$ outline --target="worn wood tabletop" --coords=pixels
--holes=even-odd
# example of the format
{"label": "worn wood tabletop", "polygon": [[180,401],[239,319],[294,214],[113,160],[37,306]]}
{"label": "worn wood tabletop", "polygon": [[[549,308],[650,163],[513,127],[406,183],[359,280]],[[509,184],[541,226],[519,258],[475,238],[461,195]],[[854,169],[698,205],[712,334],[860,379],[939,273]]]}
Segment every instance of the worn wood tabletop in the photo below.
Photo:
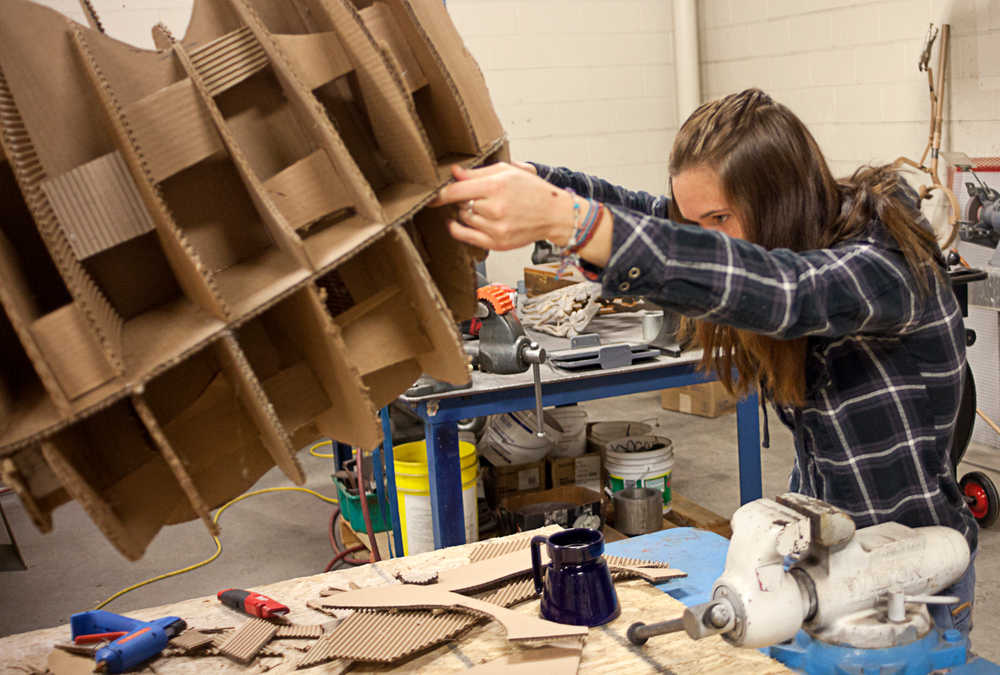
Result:
{"label": "worn wood tabletop", "polygon": [[[580,673],[703,673],[766,674],[791,672],[755,650],[733,648],[717,637],[695,642],[682,633],[653,638],[642,648],[633,647],[624,635],[634,621],[654,622],[679,616],[685,606],[645,580],[631,580],[615,584],[622,608],[621,616],[607,625],[590,629],[582,653]],[[253,589],[286,603],[291,611],[288,617],[295,624],[331,624],[336,618],[305,606],[307,602],[320,600],[320,593],[330,587],[367,587],[398,583],[396,572],[442,570],[467,564],[473,544],[466,545],[334,572],[287,580]],[[397,670],[429,672],[461,672],[529,649],[509,644],[500,625],[483,620],[451,642],[395,665]],[[302,656],[303,641],[281,640],[271,643],[286,655],[260,658],[246,667],[222,657],[162,657],[154,661],[150,672],[185,675],[205,672],[230,673],[262,672],[265,668],[277,672],[327,673],[343,671],[343,664],[327,664],[296,672],[294,665]],[[43,671],[55,643],[69,641],[69,625],[65,625],[0,638],[0,673],[23,673],[33,668]],[[130,616],[147,620],[170,615],[180,616],[193,628],[215,628],[241,625],[247,618],[221,605],[213,595],[132,612]],[[385,672],[394,668],[374,664],[354,663],[349,672]],[[535,599],[515,607],[515,611],[537,615],[539,602]],[[553,531],[559,528],[551,526],[537,532]]]}

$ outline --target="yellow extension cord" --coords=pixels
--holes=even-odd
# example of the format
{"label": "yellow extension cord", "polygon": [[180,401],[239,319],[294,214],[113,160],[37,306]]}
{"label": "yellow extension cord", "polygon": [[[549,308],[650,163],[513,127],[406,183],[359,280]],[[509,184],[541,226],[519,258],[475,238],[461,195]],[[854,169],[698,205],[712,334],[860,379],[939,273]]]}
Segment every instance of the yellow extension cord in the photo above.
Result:
{"label": "yellow extension cord", "polygon": [[[129,592],[152,583],[188,572],[204,566],[216,560],[222,554],[222,545],[219,537],[211,535],[216,547],[215,553],[208,558],[192,565],[153,577],[123,589],[115,593],[95,606],[94,609],[101,609],[116,599]],[[332,504],[339,504],[339,500],[328,497],[310,489],[296,486],[285,486],[281,487],[266,488],[250,492],[239,496],[222,505],[213,516],[213,523],[217,524],[222,513],[232,505],[247,498],[267,493],[290,491],[305,492],[325,502]],[[323,441],[312,446],[309,450],[310,454],[317,457],[333,457],[331,455],[316,454],[315,449],[325,444],[330,444],[330,441]]]}

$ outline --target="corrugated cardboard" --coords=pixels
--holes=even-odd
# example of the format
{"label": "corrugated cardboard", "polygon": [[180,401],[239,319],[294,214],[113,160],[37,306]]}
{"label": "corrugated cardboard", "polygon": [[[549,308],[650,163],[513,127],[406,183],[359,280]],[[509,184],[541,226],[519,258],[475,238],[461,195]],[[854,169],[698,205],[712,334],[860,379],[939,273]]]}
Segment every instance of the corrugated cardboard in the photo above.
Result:
{"label": "corrugated cardboard", "polygon": [[500,504],[505,498],[520,493],[537,492],[543,489],[545,485],[545,461],[519,465],[483,466],[483,485],[488,503],[494,507]]}
{"label": "corrugated cardboard", "polygon": [[663,390],[661,394],[661,405],[663,409],[697,415],[705,417],[717,417],[722,414],[734,411],[739,401],[738,397],[727,392],[722,384],[717,381],[697,384]]}
{"label": "corrugated cardboard", "polygon": [[602,483],[602,458],[599,452],[590,452],[577,457],[546,457],[547,471],[547,488],[555,488],[570,485],[576,485],[600,492]]}
{"label": "corrugated cardboard", "polygon": [[[448,164],[479,165],[505,156],[505,142],[481,77],[438,0],[375,2],[360,12],[350,0],[195,0],[190,27],[179,41],[161,27],[153,31],[159,52],[136,49],[25,0],[6,0],[0,7],[0,151],[0,199],[5,207],[0,240],[0,469],[40,529],[51,528],[51,510],[70,498],[78,500],[121,553],[136,559],[163,524],[199,518],[214,532],[208,512],[241,492],[274,463],[295,483],[304,480],[291,443],[318,433],[370,449],[381,439],[376,409],[399,395],[422,371],[458,385],[468,380],[467,362],[453,319],[471,314],[475,302],[473,264],[482,253],[456,243],[445,231],[448,210],[421,211],[449,177]],[[333,313],[326,308],[316,283],[333,274],[343,290]]]}
{"label": "corrugated cardboard", "polygon": [[[583,487],[573,486],[565,486],[527,494],[512,495],[502,500],[501,506],[513,514],[513,523],[517,531],[526,531],[552,524],[557,524],[565,528],[585,526],[576,522],[583,516],[596,516],[602,525],[604,520],[601,505],[601,494]],[[518,509],[552,503],[553,507],[543,510],[532,509],[529,513],[521,513]]]}

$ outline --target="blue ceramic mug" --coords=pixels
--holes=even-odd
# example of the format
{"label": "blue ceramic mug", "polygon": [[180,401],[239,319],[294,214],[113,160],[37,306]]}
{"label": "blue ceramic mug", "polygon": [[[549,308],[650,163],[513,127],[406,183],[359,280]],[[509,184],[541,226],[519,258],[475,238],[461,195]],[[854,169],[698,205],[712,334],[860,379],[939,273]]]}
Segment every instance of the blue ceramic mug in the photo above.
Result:
{"label": "blue ceramic mug", "polygon": [[[607,564],[603,558],[604,540],[601,531],[585,528],[575,528],[561,531],[548,537],[539,535],[531,539],[532,568],[536,593],[541,593],[541,614],[545,619],[564,624],[592,626],[602,625],[616,618],[620,612],[620,606]],[[551,563],[541,565],[541,547],[546,544]]]}

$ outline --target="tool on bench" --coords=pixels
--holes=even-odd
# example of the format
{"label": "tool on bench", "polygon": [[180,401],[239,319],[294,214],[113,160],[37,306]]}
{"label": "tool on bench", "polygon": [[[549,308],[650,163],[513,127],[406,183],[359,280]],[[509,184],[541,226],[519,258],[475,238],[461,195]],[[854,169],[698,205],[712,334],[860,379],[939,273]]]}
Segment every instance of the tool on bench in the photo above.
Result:
{"label": "tool on bench", "polygon": [[283,623],[287,623],[285,616],[289,611],[288,607],[265,595],[241,589],[227,589],[218,592],[217,597],[225,605],[247,615]]}
{"label": "tool on bench", "polygon": [[733,535],[722,575],[715,581],[710,602],[686,608],[682,618],[649,625],[637,623],[628,630],[629,641],[640,645],[656,635],[684,630],[694,640],[718,634],[733,645],[754,648],[770,646],[771,657],[805,672],[835,672],[830,663],[839,664],[840,672],[869,672],[866,668],[900,662],[929,664],[924,672],[966,662],[968,641],[957,631],[941,631],[934,627],[927,604],[957,604],[958,598],[933,595],[955,582],[967,569],[971,555],[964,537],[954,529],[938,526],[912,528],[891,521],[857,530],[848,514],[819,500],[790,493],[772,500],[761,499],[742,506],[732,517]]}
{"label": "tool on bench", "polygon": [[184,631],[187,627],[186,623],[177,616],[169,616],[146,622],[101,610],[92,610],[71,615],[71,633],[75,643],[79,637],[122,632],[125,634],[115,639],[106,646],[98,648],[94,657],[97,664],[96,670],[117,673],[125,672],[159,654],[166,646],[169,640]]}
{"label": "tool on bench", "polygon": [[482,286],[477,292],[478,299],[476,317],[480,322],[478,343],[466,343],[465,351],[472,359],[473,365],[485,373],[510,374],[523,372],[530,367],[533,375],[536,406],[536,433],[540,438],[545,435],[543,417],[540,372],[540,364],[546,361],[546,350],[526,336],[523,328],[514,310],[513,289],[500,285]]}

